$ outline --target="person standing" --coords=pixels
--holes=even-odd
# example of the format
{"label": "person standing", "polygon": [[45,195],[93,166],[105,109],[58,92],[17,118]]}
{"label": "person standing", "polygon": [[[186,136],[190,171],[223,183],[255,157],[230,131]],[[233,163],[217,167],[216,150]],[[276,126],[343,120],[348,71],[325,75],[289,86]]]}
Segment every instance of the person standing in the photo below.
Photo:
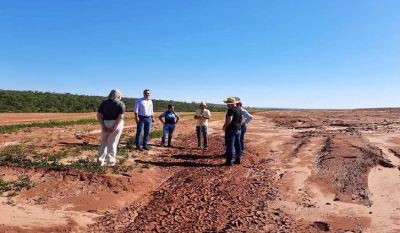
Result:
{"label": "person standing", "polygon": [[[153,105],[151,98],[150,100],[151,93],[149,89],[145,89],[143,92],[144,97],[136,100],[135,103],[133,111],[135,116],[135,120],[137,124],[137,131],[135,141],[136,139],[136,148],[139,150],[149,150],[148,144],[151,127],[151,123],[154,122],[154,118]],[[144,131],[143,140],[143,147],[141,147],[141,135],[142,131]]]}
{"label": "person standing", "polygon": [[[159,120],[161,121],[164,126],[163,131],[162,141],[161,142],[162,146],[165,146],[165,143],[166,135],[168,135],[168,147],[170,147],[172,146],[171,141],[172,143],[172,137],[175,127],[178,122],[180,118],[178,114],[174,112],[174,106],[172,105],[168,105],[168,111],[165,112],[159,116]],[[164,120],[164,122],[162,118],[166,119]]]}
{"label": "person standing", "polygon": [[125,104],[121,100],[121,93],[118,89],[113,89],[110,93],[107,99],[102,102],[98,109],[97,119],[102,128],[101,133],[101,142],[98,153],[97,161],[102,167],[107,161],[107,166],[111,167],[115,166],[116,162],[116,158],[117,148],[118,143],[123,130],[124,122],[123,120],[125,111]]}
{"label": "person standing", "polygon": [[242,150],[243,152],[245,148],[244,142],[244,138],[245,134],[247,131],[247,125],[253,118],[253,116],[245,110],[242,106],[242,102],[238,102],[237,104],[236,102],[236,106],[242,110],[243,120],[241,124],[241,133],[240,142]]}
{"label": "person standing", "polygon": [[[242,150],[240,142],[241,130],[241,123],[243,120],[242,110],[234,105],[241,100],[237,97],[229,97],[222,102],[226,103],[229,109],[228,109],[225,122],[223,126],[223,130],[225,133],[226,158],[224,165],[229,166],[233,164],[241,164]],[[236,157],[234,162],[232,163],[234,152],[236,152]]]}
{"label": "person standing", "polygon": [[208,120],[210,119],[211,115],[210,111],[206,108],[206,104],[205,102],[201,102],[198,109],[197,109],[195,114],[194,119],[197,119],[196,131],[198,144],[198,149],[201,149],[201,137],[203,137],[204,150],[208,150]]}

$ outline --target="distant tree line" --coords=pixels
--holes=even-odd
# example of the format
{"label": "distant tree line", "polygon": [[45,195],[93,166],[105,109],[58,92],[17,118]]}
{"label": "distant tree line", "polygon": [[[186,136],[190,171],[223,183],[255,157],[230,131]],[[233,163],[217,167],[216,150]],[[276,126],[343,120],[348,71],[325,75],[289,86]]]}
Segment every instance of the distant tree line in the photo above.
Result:
{"label": "distant tree line", "polygon": [[[24,91],[0,90],[0,112],[5,113],[27,113],[40,112],[63,113],[71,113],[96,112],[98,107],[106,97],[104,96],[97,96],[81,95],[66,93],[62,94],[60,93],[56,93],[33,91]],[[199,103],[191,102],[192,103],[168,100],[154,100],[153,98],[154,111],[165,111],[170,103],[175,106],[176,111],[183,112],[194,112],[198,107]],[[218,112],[226,111],[226,106],[221,104],[208,104],[207,108],[211,111]],[[126,111],[132,111],[136,98],[124,98],[122,99],[126,106]]]}

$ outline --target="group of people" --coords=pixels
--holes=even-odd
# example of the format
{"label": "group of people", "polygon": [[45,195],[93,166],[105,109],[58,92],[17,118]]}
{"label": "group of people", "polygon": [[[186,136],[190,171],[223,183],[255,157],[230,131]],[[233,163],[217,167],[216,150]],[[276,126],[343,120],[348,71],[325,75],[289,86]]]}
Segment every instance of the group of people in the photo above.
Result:
{"label": "group of people", "polygon": [[[99,149],[97,162],[103,167],[106,163],[109,168],[115,166],[116,162],[117,145],[123,130],[124,123],[125,105],[121,100],[121,93],[118,89],[113,89],[108,96],[108,98],[102,102],[98,109],[97,117],[98,121],[102,128],[101,133],[101,141]],[[242,153],[244,149],[244,136],[247,130],[246,125],[252,120],[252,116],[248,112],[242,108],[242,104],[239,97],[230,97],[222,101],[227,104],[228,109],[223,129],[225,133],[226,161],[224,165],[229,166],[236,164],[240,164],[242,159]],[[155,121],[152,100],[150,99],[151,93],[149,89],[143,90],[143,97],[136,100],[133,110],[137,127],[136,135],[135,139],[136,149],[141,151],[145,150],[149,150],[148,142],[150,137],[151,125]],[[208,151],[208,122],[211,116],[211,112],[206,107],[206,102],[201,102],[194,116],[197,121],[196,127],[197,143],[198,149],[201,149],[203,143],[203,149]],[[164,112],[158,117],[164,126],[163,129],[163,135],[161,141],[161,146],[172,147],[172,136],[176,125],[179,121],[180,117],[174,110],[174,105],[168,105],[168,110]],[[166,144],[167,135],[168,140]]]}

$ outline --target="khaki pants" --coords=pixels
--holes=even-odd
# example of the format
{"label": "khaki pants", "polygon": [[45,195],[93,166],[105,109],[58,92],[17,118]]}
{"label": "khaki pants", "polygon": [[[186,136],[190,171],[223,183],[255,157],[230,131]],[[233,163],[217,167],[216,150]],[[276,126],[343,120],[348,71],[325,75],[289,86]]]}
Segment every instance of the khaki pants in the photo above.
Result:
{"label": "khaki pants", "polygon": [[[119,140],[123,130],[124,121],[122,120],[115,131],[111,133],[105,132],[102,129],[101,136],[101,142],[100,147],[98,153],[98,157],[97,161],[100,165],[104,165],[105,161],[107,162],[107,166],[115,166],[116,161],[117,147]],[[104,120],[104,123],[107,128],[109,128],[113,126],[116,120]]]}

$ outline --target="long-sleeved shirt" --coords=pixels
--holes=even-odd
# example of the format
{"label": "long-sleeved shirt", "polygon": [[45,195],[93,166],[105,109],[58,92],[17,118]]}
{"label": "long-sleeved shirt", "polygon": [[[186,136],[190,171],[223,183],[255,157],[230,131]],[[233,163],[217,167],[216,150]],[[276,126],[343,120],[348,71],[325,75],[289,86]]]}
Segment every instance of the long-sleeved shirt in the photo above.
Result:
{"label": "long-sleeved shirt", "polygon": [[253,118],[253,116],[247,112],[243,107],[242,109],[242,114],[244,118],[242,123],[243,123],[247,125]]}
{"label": "long-sleeved shirt", "polygon": [[149,117],[154,115],[153,108],[153,104],[151,99],[147,100],[147,99],[143,97],[136,100],[135,103],[133,110],[133,112],[138,114],[140,116],[144,116]]}

